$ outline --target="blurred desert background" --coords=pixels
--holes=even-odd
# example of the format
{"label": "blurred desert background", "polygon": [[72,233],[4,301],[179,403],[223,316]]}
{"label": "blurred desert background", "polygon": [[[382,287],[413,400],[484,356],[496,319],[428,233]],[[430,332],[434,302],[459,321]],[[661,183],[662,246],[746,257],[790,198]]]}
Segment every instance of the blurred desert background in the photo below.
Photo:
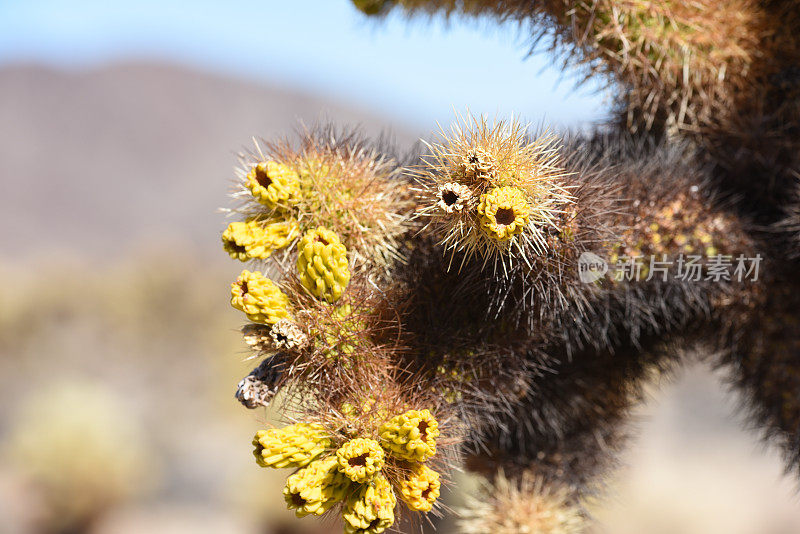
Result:
{"label": "blurred desert background", "polygon": [[[366,54],[328,87],[313,76],[280,76],[281,60],[293,45],[290,34],[281,34],[287,49],[264,49],[264,56],[276,69],[249,77],[246,57],[240,73],[175,57],[133,19],[131,31],[152,47],[112,55],[110,41],[97,44],[53,40],[54,55],[26,42],[26,26],[37,14],[0,6],[0,287],[0,534],[228,534],[339,532],[338,524],[295,519],[282,505],[283,472],[263,470],[252,461],[252,434],[278,414],[244,410],[233,397],[236,384],[255,364],[244,360],[239,314],[227,305],[228,285],[240,268],[223,254],[218,240],[226,221],[217,208],[225,205],[238,152],[253,136],[269,138],[291,133],[299,125],[329,119],[376,135],[387,131],[402,151],[464,104],[479,112],[522,112],[534,122],[548,118],[560,126],[585,127],[586,109],[600,108],[602,98],[583,94],[575,105],[569,82],[553,90],[554,69],[545,58],[526,66],[513,42],[502,44],[511,58],[498,66],[527,84],[526,91],[501,96],[503,106],[486,104],[491,86],[477,85],[474,95],[447,89],[448,79],[426,79],[441,88],[405,94],[380,91],[410,77],[381,66],[371,72],[384,78],[365,88],[362,78],[380,50],[395,50],[384,59],[399,69],[419,62],[419,51],[429,45],[424,27],[409,33],[401,20],[373,29],[343,0],[331,3],[299,2],[295,9],[322,12],[294,39],[318,39],[306,61],[294,58],[295,75],[350,49]],[[800,532],[800,502],[795,481],[783,475],[780,458],[749,432],[722,375],[697,364],[651,387],[650,401],[636,414],[630,446],[605,498],[593,506],[600,523],[594,534],[788,534]],[[231,2],[230,9],[255,9],[267,29],[297,24],[277,2]],[[478,27],[456,24],[456,28],[436,30],[437,40],[453,32],[454,48],[470,39],[495,54]],[[457,84],[475,58],[465,44],[444,75]],[[462,474],[445,502],[456,510],[476,482]],[[84,32],[100,19],[77,9],[60,23]],[[525,105],[537,80],[543,80],[544,109]],[[346,20],[346,42],[337,44],[334,20]],[[204,16],[205,24],[225,24],[216,6]],[[438,532],[454,532],[452,523],[439,522]],[[91,46],[101,47],[103,54],[91,58]],[[222,49],[218,62],[234,61]],[[90,11],[96,2],[75,2]],[[52,32],[52,19],[40,31]],[[375,43],[382,30],[390,36]]]}

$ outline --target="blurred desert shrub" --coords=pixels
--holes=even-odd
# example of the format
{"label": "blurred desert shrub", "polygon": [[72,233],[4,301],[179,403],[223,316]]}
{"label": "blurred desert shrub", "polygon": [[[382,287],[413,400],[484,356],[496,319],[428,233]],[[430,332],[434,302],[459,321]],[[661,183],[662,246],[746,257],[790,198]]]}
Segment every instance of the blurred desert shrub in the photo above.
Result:
{"label": "blurred desert shrub", "polygon": [[142,495],[150,489],[157,476],[155,459],[146,442],[146,434],[133,416],[111,391],[94,384],[78,382],[67,382],[48,386],[45,391],[34,391],[16,410],[3,452],[6,459],[30,487],[38,505],[38,530],[50,533],[81,532],[116,504]]}
{"label": "blurred desert shrub", "polygon": [[[5,382],[16,383],[56,364],[61,372],[84,374],[110,380],[123,377],[123,389],[133,389],[144,381],[151,387],[170,383],[173,391],[156,399],[162,407],[170,403],[172,394],[185,393],[182,387],[192,383],[193,402],[224,392],[226,400],[231,395],[229,383],[249,367],[235,356],[240,344],[235,331],[235,313],[220,305],[226,298],[229,273],[209,266],[190,254],[172,250],[152,250],[139,253],[113,264],[98,268],[94,263],[78,261],[51,262],[28,270],[0,268],[3,279],[9,281],[0,292],[0,370]],[[226,383],[219,373],[227,373],[230,380]],[[190,404],[185,397],[181,404]]]}
{"label": "blurred desert shrub", "polygon": [[[73,510],[65,515],[86,516],[86,502],[101,500],[87,497],[95,491],[96,475],[105,472],[115,481],[128,478],[124,473],[158,471],[158,477],[130,478],[118,490],[109,487],[107,509],[112,503],[122,504],[153,489],[143,478],[162,480],[151,497],[161,504],[182,502],[214,510],[227,490],[230,473],[252,466],[252,456],[239,445],[251,438],[260,417],[242,410],[234,398],[235,384],[255,364],[245,361],[237,328],[238,313],[227,308],[229,278],[236,274],[187,252],[174,246],[136,252],[113,262],[58,258],[17,266],[0,264],[0,275],[5,282],[0,290],[0,451],[7,451],[0,460],[0,481],[17,472],[50,488],[62,499],[52,510]],[[123,438],[133,420],[138,420],[147,438],[146,470],[138,453],[127,453],[127,446],[144,451],[145,441]],[[64,383],[73,384],[65,396],[74,407],[63,414],[52,391]],[[75,456],[71,450],[82,441],[92,444]],[[117,447],[119,466],[107,456]],[[51,472],[59,461],[66,467]],[[84,494],[71,489],[86,486]]]}

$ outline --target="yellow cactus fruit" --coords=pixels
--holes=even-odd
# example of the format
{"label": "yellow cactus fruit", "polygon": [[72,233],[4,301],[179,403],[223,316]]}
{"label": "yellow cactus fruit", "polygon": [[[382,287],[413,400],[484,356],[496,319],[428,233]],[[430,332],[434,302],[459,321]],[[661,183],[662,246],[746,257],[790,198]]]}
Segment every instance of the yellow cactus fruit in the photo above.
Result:
{"label": "yellow cactus fruit", "polygon": [[222,238],[224,248],[230,255],[232,259],[237,259],[241,261],[247,261],[251,259],[266,259],[276,250],[286,247],[299,233],[299,225],[294,219],[282,221],[268,222],[253,220],[242,222],[232,222],[223,233]]}
{"label": "yellow cactus fruit", "polygon": [[305,466],[332,447],[331,441],[321,424],[315,424],[298,423],[285,427],[258,431],[254,437],[253,444],[255,448],[254,453],[258,464],[263,467],[282,468],[289,467],[296,468]]}
{"label": "yellow cactus fruit", "polygon": [[308,466],[288,477],[286,485],[283,490],[284,498],[288,508],[295,510],[296,517],[303,517],[310,514],[317,515],[322,515],[346,496],[350,483],[348,479],[337,471],[337,459],[335,455],[311,462]]}
{"label": "yellow cactus fruit", "polygon": [[338,470],[354,482],[359,483],[363,483],[373,478],[373,476],[381,470],[384,464],[384,452],[379,443],[373,439],[361,438],[357,438],[344,443],[336,452],[336,456],[338,460]]}
{"label": "yellow cactus fruit", "polygon": [[481,225],[486,233],[493,239],[500,241],[507,241],[515,235],[522,233],[528,224],[530,216],[530,208],[525,198],[523,191],[515,187],[506,186],[491,189],[486,193],[481,195],[478,210]]}
{"label": "yellow cactus fruit", "polygon": [[231,305],[235,308],[244,312],[251,321],[259,323],[274,324],[283,319],[289,319],[289,299],[273,282],[258,271],[252,272],[244,270],[231,286]]}
{"label": "yellow cactus fruit", "polygon": [[422,464],[414,464],[408,477],[404,478],[401,482],[399,488],[401,498],[405,501],[410,509],[422,512],[428,512],[432,509],[434,502],[439,498],[441,485],[439,474],[435,471]]}
{"label": "yellow cactus fruit", "polygon": [[364,484],[352,495],[346,501],[342,512],[345,534],[379,534],[391,527],[394,522],[394,508],[396,504],[396,498],[390,484],[384,476],[379,474],[370,482]]}
{"label": "yellow cactus fruit", "polygon": [[269,161],[255,164],[246,176],[246,186],[250,191],[255,199],[261,203],[274,208],[281,207],[290,207],[297,202],[301,194],[298,174],[288,166],[274,161]]}
{"label": "yellow cactus fruit", "polygon": [[262,259],[266,259],[275,251],[286,247],[299,233],[299,226],[296,220],[290,219],[291,220],[277,221],[267,223],[255,221],[248,222],[252,229],[253,240],[251,244],[247,249],[247,253],[251,258]]}
{"label": "yellow cactus fruit", "polygon": [[382,446],[395,456],[410,461],[423,462],[437,453],[435,440],[439,436],[438,423],[427,408],[426,410],[412,410],[394,417],[382,425],[379,430]]}
{"label": "yellow cactus fruit", "polygon": [[222,235],[223,248],[229,254],[232,259],[236,259],[242,261],[247,261],[251,259],[248,253],[248,246],[252,245],[253,237],[249,225],[245,222],[237,222],[230,223]]}
{"label": "yellow cactus fruit", "polygon": [[315,296],[331,303],[339,299],[350,281],[350,272],[348,267],[347,250],[335,233],[322,227],[305,233],[298,245],[298,256],[297,265],[299,278],[303,286]]}

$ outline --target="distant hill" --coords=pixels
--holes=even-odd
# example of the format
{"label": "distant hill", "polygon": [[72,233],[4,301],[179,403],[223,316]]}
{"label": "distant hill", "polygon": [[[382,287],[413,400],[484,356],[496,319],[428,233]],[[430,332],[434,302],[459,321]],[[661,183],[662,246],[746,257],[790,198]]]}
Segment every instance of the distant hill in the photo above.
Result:
{"label": "distant hill", "polygon": [[[281,136],[292,131],[302,119],[307,125],[327,116],[342,125],[362,125],[367,132],[377,133],[387,128],[384,120],[323,98],[271,86],[220,77],[170,65],[125,62],[89,71],[62,71],[27,65],[0,67],[0,253],[7,261],[32,255],[70,253],[80,256],[119,257],[134,243],[181,240],[202,255],[216,249],[223,221],[216,208],[226,204],[225,196],[236,162],[235,153],[253,137]],[[414,139],[406,132],[394,131],[399,146],[409,145]]]}

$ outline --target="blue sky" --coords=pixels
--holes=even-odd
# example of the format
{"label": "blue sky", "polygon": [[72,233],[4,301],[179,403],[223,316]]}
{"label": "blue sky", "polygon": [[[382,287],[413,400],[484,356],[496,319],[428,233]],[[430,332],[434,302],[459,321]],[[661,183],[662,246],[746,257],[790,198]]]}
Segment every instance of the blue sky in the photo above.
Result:
{"label": "blue sky", "polygon": [[195,0],[189,1],[143,0],[132,2],[105,0],[0,0],[0,64],[33,61],[68,68],[83,68],[116,60],[149,58],[176,62],[218,73],[259,80],[335,98],[412,125],[429,127],[436,121],[449,122],[453,109],[506,116],[517,113],[536,123],[572,125],[603,119],[606,100],[594,85],[575,88],[576,73],[561,73],[547,53],[528,57],[525,36],[512,25],[499,26],[488,21],[410,21],[396,14],[381,22],[364,17],[346,0]]}

